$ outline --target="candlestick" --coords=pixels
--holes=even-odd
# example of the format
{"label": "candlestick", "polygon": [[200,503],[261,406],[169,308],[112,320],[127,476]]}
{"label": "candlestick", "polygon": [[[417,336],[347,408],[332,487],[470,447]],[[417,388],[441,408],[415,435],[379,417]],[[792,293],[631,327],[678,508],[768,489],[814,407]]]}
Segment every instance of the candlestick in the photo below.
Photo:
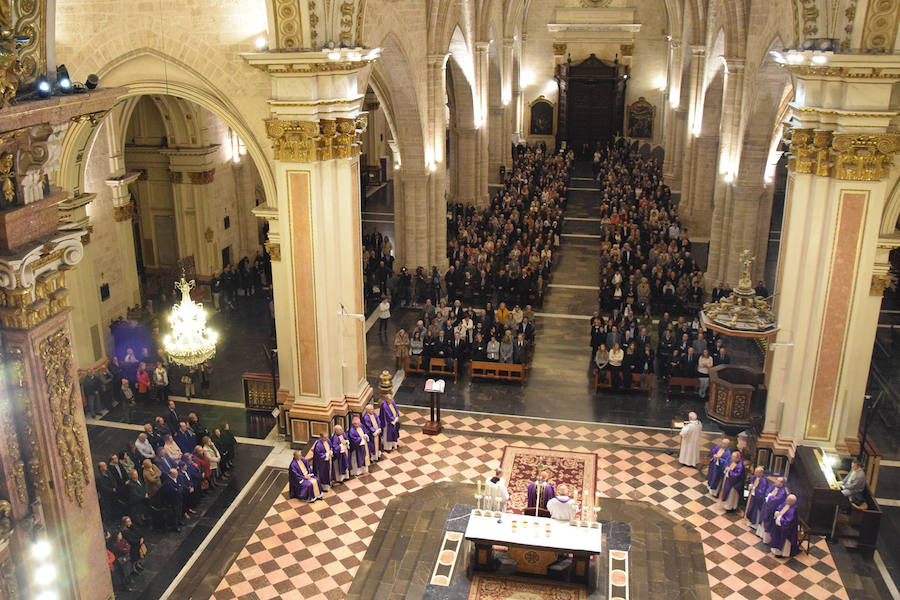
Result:
{"label": "candlestick", "polygon": [[598,506],[599,504],[600,497],[600,493],[601,492],[597,491],[595,493],[595,506]]}
{"label": "candlestick", "polygon": [[477,494],[480,495],[481,495],[481,480],[478,480],[477,483]]}

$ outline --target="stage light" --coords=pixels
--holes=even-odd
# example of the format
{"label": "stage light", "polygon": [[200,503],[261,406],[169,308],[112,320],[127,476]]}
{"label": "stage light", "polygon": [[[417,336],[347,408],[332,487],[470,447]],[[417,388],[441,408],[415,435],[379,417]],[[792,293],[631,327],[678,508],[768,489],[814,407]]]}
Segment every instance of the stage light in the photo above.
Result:
{"label": "stage light", "polygon": [[49,557],[52,550],[52,548],[49,541],[45,539],[39,539],[34,542],[31,549],[32,557],[37,560],[43,560]]}
{"label": "stage light", "polygon": [[40,98],[46,98],[50,96],[52,91],[52,88],[49,82],[45,76],[42,76],[38,78],[36,87],[37,93]]}
{"label": "stage light", "polygon": [[90,74],[85,81],[85,87],[90,90],[97,88],[99,84],[99,77],[95,74]]}
{"label": "stage light", "polygon": [[52,564],[43,564],[36,568],[33,573],[34,581],[40,585],[45,586],[51,583],[56,579],[57,575],[56,567]]}
{"label": "stage light", "polygon": [[60,90],[64,93],[70,93],[72,90],[72,82],[69,76],[66,66],[63,64],[57,67],[57,84]]}

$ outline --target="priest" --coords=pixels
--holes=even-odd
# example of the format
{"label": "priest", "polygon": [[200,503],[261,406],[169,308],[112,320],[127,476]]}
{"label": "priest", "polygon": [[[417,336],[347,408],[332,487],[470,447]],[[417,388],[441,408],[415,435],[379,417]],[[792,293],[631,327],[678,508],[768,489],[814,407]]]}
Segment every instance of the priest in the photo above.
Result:
{"label": "priest", "polygon": [[791,557],[799,553],[798,536],[798,517],[796,504],[797,498],[793,493],[786,497],[784,505],[774,513],[774,524],[769,544],[775,556],[784,557]]}
{"label": "priest", "polygon": [[784,479],[778,476],[766,496],[760,512],[760,519],[756,531],[756,535],[762,539],[764,543],[770,543],[772,532],[774,528],[775,512],[784,504],[787,492],[784,486]]}
{"label": "priest", "polygon": [[771,483],[765,474],[765,469],[761,466],[757,466],[752,477],[750,479],[748,490],[748,498],[745,515],[749,525],[753,530],[759,524],[762,508]]}
{"label": "priest", "polygon": [[356,476],[364,473],[368,473],[371,460],[369,446],[369,435],[362,426],[360,418],[355,416],[352,421],[352,425],[348,433],[350,443],[351,475]]}
{"label": "priest", "polygon": [[486,479],[485,483],[484,500],[484,505],[488,510],[495,511],[506,512],[509,495],[507,485],[502,475],[502,468],[497,468],[493,476]]}
{"label": "priest", "polygon": [[549,475],[546,471],[541,471],[537,479],[529,484],[527,488],[527,508],[533,510],[535,515],[538,516],[539,509],[546,509],[548,501],[555,496],[555,491],[553,485],[549,483],[548,479]]}
{"label": "priest", "polygon": [[350,456],[350,441],[343,429],[340,425],[335,425],[333,434],[330,441],[333,454],[332,466],[333,478],[335,484],[344,483],[350,476],[351,461]]}
{"label": "priest", "polygon": [[702,425],[695,412],[689,412],[688,421],[684,423],[680,431],[681,441],[679,461],[684,466],[696,467],[699,461],[699,452],[700,440],[702,432]]}
{"label": "priest", "polygon": [[730,440],[727,438],[723,438],[720,444],[716,445],[711,451],[709,455],[707,482],[709,493],[716,497],[718,496],[723,476],[724,470],[729,464],[729,455]]}
{"label": "priest", "polygon": [[568,521],[574,520],[576,516],[576,505],[572,498],[569,497],[569,490],[566,484],[559,485],[559,495],[552,498],[547,502],[547,509],[550,513],[550,517],[555,520]]}
{"label": "priest", "polygon": [[375,461],[380,460],[382,455],[382,442],[381,438],[382,430],[380,422],[373,405],[368,404],[362,419],[362,424],[364,429],[369,437],[368,443],[370,458]]}
{"label": "priest", "polygon": [[383,433],[383,451],[390,452],[398,446],[399,434],[399,411],[392,395],[386,395],[380,407],[380,420]]}
{"label": "priest", "polygon": [[330,441],[325,433],[321,432],[318,439],[315,443],[313,449],[313,470],[316,475],[318,481],[324,491],[329,491],[331,488],[333,468],[332,464],[334,459]]}
{"label": "priest", "polygon": [[309,502],[313,502],[322,498],[322,493],[318,481],[311,468],[306,458],[303,457],[301,451],[294,451],[294,457],[289,468],[289,483],[290,497],[295,498]]}
{"label": "priest", "polygon": [[744,488],[744,467],[742,458],[740,452],[734,451],[731,455],[731,462],[723,472],[723,481],[719,498],[720,505],[728,512],[736,510],[740,502],[742,493]]}

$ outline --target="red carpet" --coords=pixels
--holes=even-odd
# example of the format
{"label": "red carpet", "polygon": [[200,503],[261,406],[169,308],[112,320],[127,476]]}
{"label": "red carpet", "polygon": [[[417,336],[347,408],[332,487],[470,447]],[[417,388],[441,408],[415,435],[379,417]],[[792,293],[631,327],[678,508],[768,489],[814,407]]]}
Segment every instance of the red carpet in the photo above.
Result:
{"label": "red carpet", "polygon": [[502,578],[488,575],[479,574],[472,578],[468,600],[587,600],[588,596],[584,587],[566,583],[548,582],[532,579],[522,579],[506,577]]}
{"label": "red carpet", "polygon": [[579,502],[586,491],[592,505],[596,486],[597,458],[595,454],[526,447],[507,446],[504,451],[501,463],[503,476],[507,480],[510,497],[507,509],[512,512],[521,513],[527,506],[527,487],[530,482],[535,480],[540,470],[548,470],[550,483],[556,488],[563,483],[568,484],[571,493],[579,489]]}

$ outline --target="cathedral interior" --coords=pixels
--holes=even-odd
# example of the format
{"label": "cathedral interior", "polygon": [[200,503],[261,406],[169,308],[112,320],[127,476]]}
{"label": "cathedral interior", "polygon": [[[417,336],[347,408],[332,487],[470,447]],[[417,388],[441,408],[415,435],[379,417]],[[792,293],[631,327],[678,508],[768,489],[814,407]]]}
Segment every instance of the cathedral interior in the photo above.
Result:
{"label": "cathedral interior", "polygon": [[[900,325],[900,0],[0,0],[0,599],[470,599],[900,599]],[[755,493],[769,506],[758,475],[785,487],[782,502],[754,520]],[[541,494],[548,481],[576,511],[562,524]],[[701,423],[685,460],[691,414]]]}

